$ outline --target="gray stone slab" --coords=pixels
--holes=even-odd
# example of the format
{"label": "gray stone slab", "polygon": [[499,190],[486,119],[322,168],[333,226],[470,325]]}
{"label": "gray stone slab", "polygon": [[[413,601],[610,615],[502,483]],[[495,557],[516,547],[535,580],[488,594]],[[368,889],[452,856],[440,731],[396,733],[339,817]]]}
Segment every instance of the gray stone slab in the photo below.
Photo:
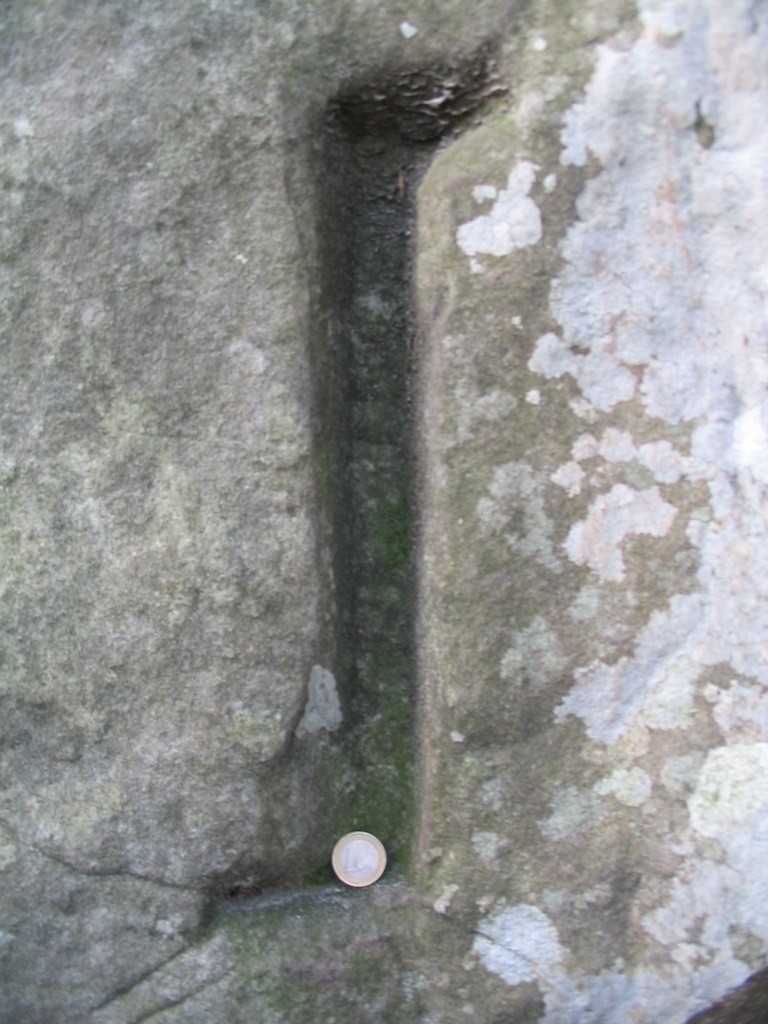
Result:
{"label": "gray stone slab", "polygon": [[[767,23],[759,3],[589,2],[369,3],[365,0],[12,3],[0,12],[0,1021],[4,1024],[195,1024],[316,1020],[516,1024],[683,1024],[766,966],[768,715],[765,621],[766,370],[764,204]],[[327,864],[336,837],[360,827],[378,834],[392,858],[383,882],[355,894],[332,885]],[[714,1021],[760,1011],[760,979],[712,1011]]]}

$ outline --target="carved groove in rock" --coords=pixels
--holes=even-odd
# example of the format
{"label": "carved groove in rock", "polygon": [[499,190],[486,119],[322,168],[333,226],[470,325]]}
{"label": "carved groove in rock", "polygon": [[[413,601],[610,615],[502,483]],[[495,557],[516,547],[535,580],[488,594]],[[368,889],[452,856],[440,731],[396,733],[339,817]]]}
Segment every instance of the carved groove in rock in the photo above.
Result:
{"label": "carved groove in rock", "polygon": [[318,191],[323,285],[317,312],[314,351],[316,441],[319,489],[330,526],[336,616],[329,639],[346,718],[342,741],[347,774],[338,814],[342,827],[370,829],[378,834],[397,859],[407,862],[412,844],[415,707],[414,650],[414,540],[417,521],[412,403],[415,327],[412,309],[411,240],[415,192],[437,144],[496,92],[491,53],[483,48],[468,59],[345,88],[328,105]]}

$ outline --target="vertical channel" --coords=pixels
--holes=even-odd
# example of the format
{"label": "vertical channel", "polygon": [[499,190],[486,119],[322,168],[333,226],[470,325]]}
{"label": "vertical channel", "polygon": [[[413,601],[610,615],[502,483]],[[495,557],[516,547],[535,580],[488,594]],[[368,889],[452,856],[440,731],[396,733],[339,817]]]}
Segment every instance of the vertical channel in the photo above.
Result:
{"label": "vertical channel", "polygon": [[334,453],[334,569],[339,613],[337,651],[342,667],[339,680],[345,710],[344,759],[347,777],[341,812],[344,828],[364,828],[377,833],[392,851],[402,856],[407,846],[412,815],[414,686],[413,671],[413,458],[411,396],[410,224],[412,219],[412,183],[429,150],[373,135],[354,136],[335,116],[329,125],[326,151],[328,216],[324,233],[326,289],[334,298],[329,320],[334,347],[332,380],[336,394],[328,403],[335,422],[323,425],[326,439]]}
{"label": "vertical channel", "polygon": [[336,618],[329,641],[345,714],[341,760],[343,776],[338,811],[332,810],[340,831],[363,828],[376,833],[399,862],[407,862],[413,841],[416,707],[414,640],[415,605],[416,469],[412,399],[415,328],[412,301],[412,236],[416,187],[438,143],[494,92],[489,51],[483,50],[461,63],[403,72],[395,78],[344,90],[328,106],[319,181],[322,279],[314,360],[316,437],[320,487],[330,523]]}

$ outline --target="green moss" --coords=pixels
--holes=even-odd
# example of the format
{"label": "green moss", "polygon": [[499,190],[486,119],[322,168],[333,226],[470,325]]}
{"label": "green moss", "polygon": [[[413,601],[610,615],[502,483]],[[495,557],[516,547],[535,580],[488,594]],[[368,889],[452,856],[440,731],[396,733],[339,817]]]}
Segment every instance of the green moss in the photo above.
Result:
{"label": "green moss", "polygon": [[370,954],[371,953],[359,955],[353,960],[351,968],[351,981],[360,991],[372,994],[387,982],[387,972],[386,965],[380,955]]}
{"label": "green moss", "polygon": [[390,574],[404,573],[408,569],[412,531],[411,517],[407,500],[402,497],[394,503],[378,507],[375,511],[372,529],[380,562]]}
{"label": "green moss", "polygon": [[372,770],[362,773],[351,798],[340,815],[340,834],[358,829],[372,832],[380,838],[387,850],[389,871],[408,874],[412,864],[411,850],[412,844],[411,831],[414,818],[413,786],[410,778],[411,772],[398,775]]}

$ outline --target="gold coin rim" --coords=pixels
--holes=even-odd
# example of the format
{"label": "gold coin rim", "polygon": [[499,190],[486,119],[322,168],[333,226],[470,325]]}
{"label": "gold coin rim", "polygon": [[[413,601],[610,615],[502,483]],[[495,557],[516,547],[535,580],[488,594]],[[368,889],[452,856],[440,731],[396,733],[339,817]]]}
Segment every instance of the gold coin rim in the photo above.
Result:
{"label": "gold coin rim", "polygon": [[[331,859],[334,872],[339,881],[350,887],[357,888],[364,888],[373,885],[382,877],[387,865],[387,858],[386,851],[380,840],[369,832],[357,830],[342,836],[335,844]],[[377,873],[368,880],[362,881],[351,880],[346,877],[339,863],[340,855],[345,846],[354,839],[361,838],[369,842],[374,848],[378,856],[378,863]]]}

